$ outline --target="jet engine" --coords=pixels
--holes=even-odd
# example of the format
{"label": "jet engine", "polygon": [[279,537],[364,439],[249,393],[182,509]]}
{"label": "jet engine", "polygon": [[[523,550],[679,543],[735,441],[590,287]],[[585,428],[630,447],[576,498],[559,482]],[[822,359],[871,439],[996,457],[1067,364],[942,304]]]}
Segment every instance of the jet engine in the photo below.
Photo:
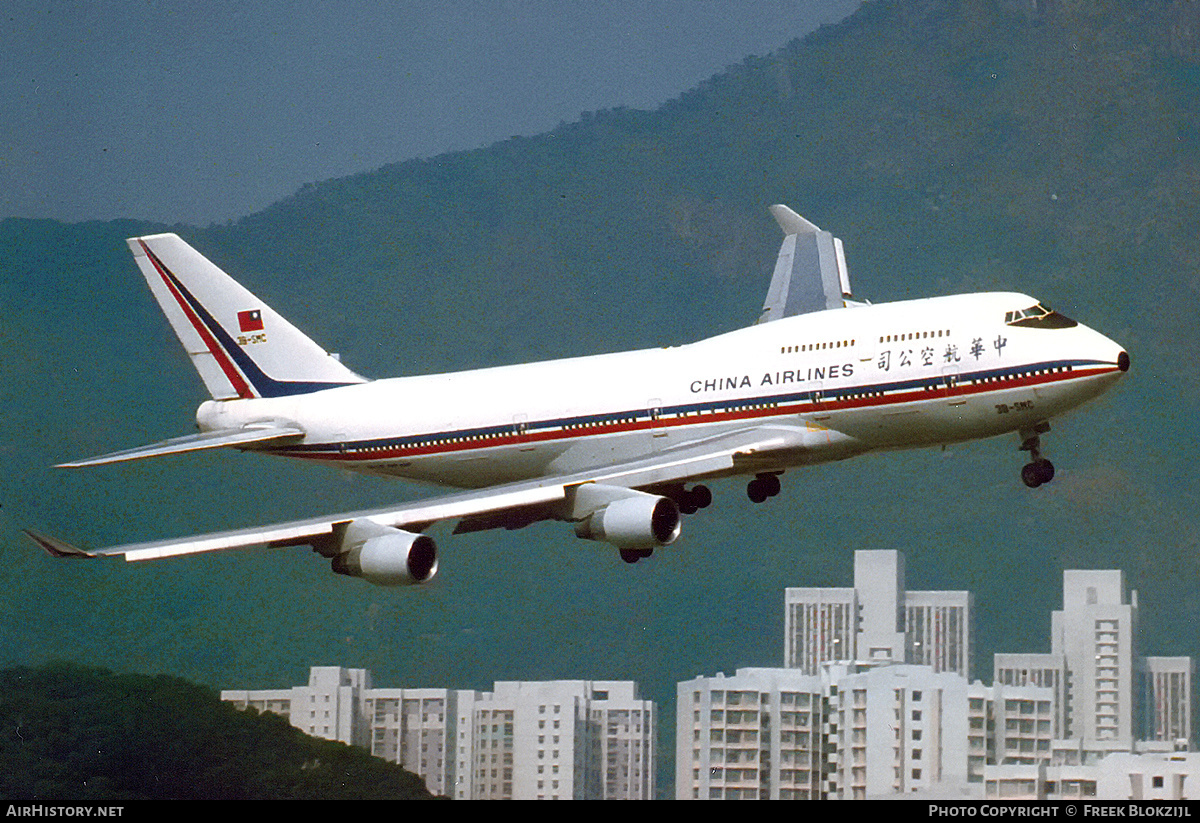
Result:
{"label": "jet engine", "polygon": [[355,520],[347,524],[341,539],[341,550],[332,558],[331,567],[335,573],[362,578],[373,584],[383,586],[412,585],[426,582],[435,575],[438,567],[436,545],[432,538],[383,525],[367,520]]}
{"label": "jet engine", "polygon": [[628,490],[621,490],[623,495],[600,506],[575,524],[575,532],[581,538],[605,542],[622,549],[652,549],[672,543],[680,535],[681,521],[678,505],[669,498]]}

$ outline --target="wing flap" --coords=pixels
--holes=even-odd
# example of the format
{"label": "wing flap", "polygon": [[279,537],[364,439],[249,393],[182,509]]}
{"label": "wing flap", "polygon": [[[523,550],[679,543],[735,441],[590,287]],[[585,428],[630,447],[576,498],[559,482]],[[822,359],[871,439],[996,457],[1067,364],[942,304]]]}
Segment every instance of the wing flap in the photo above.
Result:
{"label": "wing flap", "polygon": [[283,545],[302,545],[331,535],[337,525],[363,519],[398,528],[420,525],[482,513],[558,501],[565,496],[565,488],[560,482],[521,488],[501,487],[481,492],[470,492],[386,508],[356,511],[265,526],[219,532],[196,536],[135,543],[94,550],[87,550],[29,529],[25,533],[43,549],[57,557],[77,556],[82,557],[123,556],[128,562],[260,546]]}
{"label": "wing flap", "polygon": [[[736,471],[738,461],[750,456],[804,447],[804,430],[785,426],[772,426],[745,429],[686,443],[645,458],[595,468],[566,475],[525,481],[382,508],[357,511],[251,528],[87,550],[29,529],[25,533],[44,550],[57,557],[123,556],[128,562],[250,547],[312,544],[332,535],[339,525],[363,518],[385,526],[420,530],[435,522],[475,518],[474,523],[490,522],[482,516],[549,506],[565,501],[572,488],[589,482],[638,488],[707,476],[715,476]],[[490,521],[502,526],[503,517]]]}
{"label": "wing flap", "polygon": [[58,464],[59,468],[73,468],[106,464],[225,447],[241,447],[260,443],[302,438],[306,432],[296,427],[272,425],[202,432],[84,459]]}

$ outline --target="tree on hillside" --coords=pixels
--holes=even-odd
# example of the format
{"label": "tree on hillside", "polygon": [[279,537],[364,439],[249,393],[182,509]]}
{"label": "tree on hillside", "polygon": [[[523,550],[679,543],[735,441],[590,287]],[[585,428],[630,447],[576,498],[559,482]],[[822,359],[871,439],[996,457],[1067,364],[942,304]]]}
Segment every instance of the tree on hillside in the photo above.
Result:
{"label": "tree on hillside", "polygon": [[124,674],[66,664],[53,664],[37,668],[17,668],[0,672],[0,722],[6,731],[0,738],[0,796],[13,800],[52,802],[114,802],[147,799],[430,799],[421,778],[355,747],[306,736],[279,716],[235,709],[209,689],[173,677]]}

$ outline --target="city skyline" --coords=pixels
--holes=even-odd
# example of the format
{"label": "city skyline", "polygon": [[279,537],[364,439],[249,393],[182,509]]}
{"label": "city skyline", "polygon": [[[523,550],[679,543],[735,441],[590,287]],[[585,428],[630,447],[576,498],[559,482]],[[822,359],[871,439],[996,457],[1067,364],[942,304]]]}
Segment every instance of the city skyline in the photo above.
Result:
{"label": "city skyline", "polygon": [[[864,799],[887,796],[1087,797],[1121,784],[1116,773],[1158,772],[1138,797],[1183,796],[1200,761],[1192,757],[1193,659],[1137,656],[1137,591],[1128,591],[1120,570],[1064,570],[1061,608],[1051,614],[1051,654],[997,652],[991,684],[970,678],[961,655],[947,653],[967,645],[972,623],[971,592],[909,592],[905,587],[905,557],[895,550],[858,550],[854,557],[854,588],[788,587],[783,606],[789,617],[784,666],[745,669],[677,682],[675,710],[675,799]],[[369,670],[313,666],[308,685],[272,690],[225,689],[222,700],[286,716],[302,731],[366,748],[423,776],[430,791],[463,799],[654,798],[660,710],[632,681],[581,680],[495,683],[492,693],[439,687],[374,688]],[[933,649],[912,642],[915,636],[929,637],[930,614],[951,631],[934,632]],[[1107,760],[1113,754],[1138,755],[1133,761]],[[830,650],[849,649],[851,656],[838,659]]]}
{"label": "city skyline", "polygon": [[[902,796],[1047,799],[1185,797],[1197,793],[1186,777],[1197,774],[1200,759],[1192,755],[1193,661],[1190,657],[1145,658],[1138,655],[1137,591],[1128,592],[1120,570],[1064,570],[1061,608],[1051,613],[1051,654],[996,653],[992,684],[970,679],[959,655],[946,653],[969,645],[973,612],[970,592],[908,592],[905,587],[905,558],[898,550],[855,551],[853,588],[786,588],[787,633],[783,668],[739,668],[734,675],[701,676],[678,684],[676,727],[676,799],[865,799]],[[912,640],[933,636],[932,649]],[[940,623],[944,631],[929,632],[930,622]]]}

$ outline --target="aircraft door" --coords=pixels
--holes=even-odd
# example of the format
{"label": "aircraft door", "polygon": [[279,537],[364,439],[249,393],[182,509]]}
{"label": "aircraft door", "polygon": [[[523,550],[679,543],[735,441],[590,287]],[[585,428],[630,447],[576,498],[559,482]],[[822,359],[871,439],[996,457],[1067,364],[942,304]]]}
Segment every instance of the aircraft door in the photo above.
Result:
{"label": "aircraft door", "polygon": [[811,407],[814,413],[814,419],[820,420],[827,419],[829,416],[825,409],[824,398],[823,381],[813,381],[808,384],[809,394],[812,403]]}
{"label": "aircraft door", "polygon": [[668,431],[662,427],[662,400],[659,398],[651,398],[648,402],[648,412],[652,424],[651,433],[651,450],[661,448],[666,445],[665,440],[668,435]]}
{"label": "aircraft door", "polygon": [[941,374],[943,374],[939,388],[939,394],[948,399],[951,406],[965,405],[966,401],[965,397],[956,396],[954,391],[958,384],[959,378],[959,367],[955,365],[943,367]]}
{"label": "aircraft door", "polygon": [[516,414],[513,419],[513,430],[522,451],[532,451],[535,447],[533,443],[529,442],[525,439],[528,432],[528,416],[525,414]]}

